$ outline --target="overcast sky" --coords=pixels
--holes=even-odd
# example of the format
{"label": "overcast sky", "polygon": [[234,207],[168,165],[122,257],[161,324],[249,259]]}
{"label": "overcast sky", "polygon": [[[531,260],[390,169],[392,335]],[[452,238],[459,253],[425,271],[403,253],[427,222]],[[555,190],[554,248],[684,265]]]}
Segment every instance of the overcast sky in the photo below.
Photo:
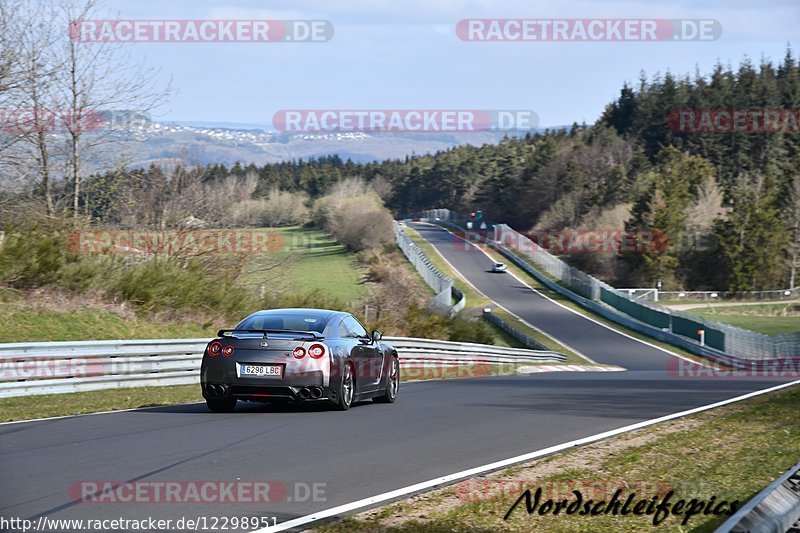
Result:
{"label": "overcast sky", "polygon": [[[103,10],[112,19],[325,19],[335,26],[334,39],[324,43],[139,43],[131,45],[132,53],[160,70],[164,80],[171,78],[176,93],[155,117],[160,120],[270,123],[274,112],[283,109],[530,109],[538,113],[541,126],[593,122],[626,81],[635,83],[641,70],[651,75],[657,72],[693,73],[696,67],[706,74],[717,61],[736,65],[746,55],[757,63],[763,57],[781,61],[788,42],[800,49],[800,0],[701,0],[666,2],[647,1],[429,0],[106,0]],[[457,21],[468,18],[617,18],[716,19],[722,26],[722,37],[712,42],[464,42],[454,33]]]}

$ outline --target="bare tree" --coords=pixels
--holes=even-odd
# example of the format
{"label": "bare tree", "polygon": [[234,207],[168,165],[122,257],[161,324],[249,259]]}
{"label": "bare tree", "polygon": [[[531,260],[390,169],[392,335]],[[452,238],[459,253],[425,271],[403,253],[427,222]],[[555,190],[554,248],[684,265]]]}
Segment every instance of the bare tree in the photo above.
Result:
{"label": "bare tree", "polygon": [[[54,2],[39,2],[35,0],[0,0],[0,101],[28,117],[27,123],[11,124],[12,133],[0,133],[0,153],[7,147],[2,163],[13,168],[17,177],[35,181],[48,215],[54,214],[57,208],[53,193],[54,182],[66,179],[70,189],[66,210],[79,214],[84,174],[97,170],[101,155],[108,165],[108,153],[120,154],[119,144],[130,141],[131,137],[116,129],[120,118],[145,115],[166,100],[170,88],[157,89],[156,71],[134,62],[124,45],[110,42],[80,42],[70,30],[72,22],[98,17],[99,0],[58,0]],[[118,168],[125,163],[115,154],[114,163]]]}
{"label": "bare tree", "polygon": [[19,174],[30,177],[36,181],[44,199],[46,215],[51,216],[55,212],[52,190],[53,173],[51,152],[53,141],[48,134],[50,118],[59,112],[50,108],[52,101],[50,91],[54,74],[59,66],[52,62],[54,58],[50,48],[58,41],[51,22],[54,13],[51,7],[30,1],[18,3],[17,20],[19,25],[18,42],[20,58],[19,67],[21,80],[13,100],[18,110],[24,110],[30,118],[27,124],[19,124],[22,128],[19,138],[20,146],[11,159]]}
{"label": "bare tree", "polygon": [[113,118],[109,113],[133,110],[138,115],[146,114],[165,101],[170,89],[157,89],[156,84],[157,71],[133,62],[127,48],[116,43],[106,42],[81,42],[68,29],[77,21],[97,18],[99,4],[98,0],[60,0],[53,21],[54,27],[61,28],[60,39],[53,45],[54,63],[61,67],[54,73],[53,86],[54,106],[69,114],[69,119],[64,121],[66,138],[64,146],[65,176],[71,185],[71,211],[77,216],[79,211],[84,164],[96,155],[99,148],[111,142],[120,142],[120,137],[112,127],[88,130],[100,118],[106,119]]}
{"label": "bare tree", "polygon": [[0,0],[0,105],[3,118],[0,122],[0,153],[4,153],[9,147],[13,146],[18,139],[7,120],[8,114],[15,107],[11,103],[22,80],[22,75],[19,65],[20,58],[19,47],[21,25],[15,15],[19,10],[19,2],[12,0]]}

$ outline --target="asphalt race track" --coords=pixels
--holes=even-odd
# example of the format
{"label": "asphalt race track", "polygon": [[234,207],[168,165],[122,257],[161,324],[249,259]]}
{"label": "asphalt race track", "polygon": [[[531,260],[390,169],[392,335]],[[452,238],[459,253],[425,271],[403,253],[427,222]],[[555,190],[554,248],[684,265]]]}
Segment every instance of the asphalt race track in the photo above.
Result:
{"label": "asphalt race track", "polygon": [[[212,414],[198,404],[0,425],[0,516],[23,518],[179,518],[251,516],[274,517],[280,522],[442,476],[643,421],[720,401],[779,384],[782,380],[681,377],[675,370],[674,356],[628,338],[566,310],[530,290],[509,274],[487,274],[490,260],[480,252],[471,251],[441,229],[419,225],[420,231],[480,290],[500,304],[597,361],[626,367],[628,372],[551,372],[538,374],[404,383],[395,405],[361,404],[344,413],[305,406],[293,407],[245,406],[230,414]],[[78,503],[69,489],[82,481],[274,481],[287,490],[287,497],[270,504],[234,503]],[[316,502],[307,489],[317,485]]]}

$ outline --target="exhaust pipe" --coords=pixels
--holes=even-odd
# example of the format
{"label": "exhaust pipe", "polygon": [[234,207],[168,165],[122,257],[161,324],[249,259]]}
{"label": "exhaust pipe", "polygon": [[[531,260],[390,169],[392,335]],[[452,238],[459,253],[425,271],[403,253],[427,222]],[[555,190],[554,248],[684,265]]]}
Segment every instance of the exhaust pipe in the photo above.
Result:
{"label": "exhaust pipe", "polygon": [[219,397],[225,396],[227,391],[225,385],[211,384],[207,384],[207,390],[211,395]]}
{"label": "exhaust pipe", "polygon": [[299,390],[297,394],[300,399],[305,400],[309,399],[310,395],[310,390],[306,387],[304,387]]}
{"label": "exhaust pipe", "polygon": [[323,393],[323,391],[321,387],[314,387],[310,389],[310,391],[311,397],[314,399],[318,399],[322,397]]}

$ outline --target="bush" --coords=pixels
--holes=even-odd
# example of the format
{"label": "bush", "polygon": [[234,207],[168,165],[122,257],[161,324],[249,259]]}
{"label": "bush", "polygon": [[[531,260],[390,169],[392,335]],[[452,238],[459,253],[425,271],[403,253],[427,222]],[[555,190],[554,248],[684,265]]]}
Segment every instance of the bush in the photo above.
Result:
{"label": "bush", "polygon": [[34,224],[28,227],[15,227],[7,228],[0,252],[0,282],[9,287],[20,289],[28,289],[42,286],[57,281],[61,270],[67,260],[66,237],[64,233],[47,225]]}
{"label": "bush", "polygon": [[406,313],[407,334],[411,336],[463,342],[470,342],[486,344],[494,344],[493,334],[487,324],[477,319],[468,319],[460,317],[448,317],[442,314],[433,313],[415,306],[411,306]]}
{"label": "bush", "polygon": [[494,344],[494,336],[492,331],[488,325],[481,319],[467,319],[460,317],[454,317],[451,319],[450,334],[448,340],[464,342],[469,342],[485,344]]}
{"label": "bush", "polygon": [[231,217],[236,225],[252,225],[272,227],[276,227],[307,224],[310,219],[309,210],[307,206],[309,199],[307,194],[301,192],[294,193],[274,188],[267,198],[245,200],[236,204],[232,208]]}
{"label": "bush", "polygon": [[152,259],[119,271],[110,288],[112,293],[118,294],[125,300],[150,311],[159,311],[183,309],[205,309],[214,314],[220,314],[230,317],[243,316],[251,312],[257,305],[257,300],[244,288],[235,284],[235,277],[222,273],[206,272],[198,260],[189,260],[183,265],[172,259]]}
{"label": "bush", "polygon": [[349,179],[336,184],[328,194],[315,202],[312,217],[316,224],[331,234],[351,251],[360,251],[378,248],[392,240],[392,217],[380,197],[361,180]]}

